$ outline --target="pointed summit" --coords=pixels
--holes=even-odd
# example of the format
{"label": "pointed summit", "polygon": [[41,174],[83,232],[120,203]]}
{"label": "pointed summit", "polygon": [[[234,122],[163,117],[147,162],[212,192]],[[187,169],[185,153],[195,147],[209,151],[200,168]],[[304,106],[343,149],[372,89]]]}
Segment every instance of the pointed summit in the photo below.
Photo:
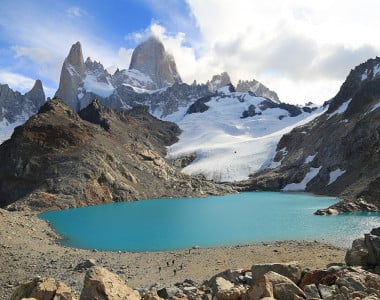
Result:
{"label": "pointed summit", "polygon": [[251,92],[255,94],[257,96],[267,98],[277,103],[281,103],[281,102],[276,92],[275,92],[271,90],[263,84],[258,81],[254,79],[251,80],[253,81],[247,81],[239,80],[238,85],[237,83],[236,90],[239,92]]}
{"label": "pointed summit", "polygon": [[37,108],[38,108],[44,103],[46,98],[41,80],[36,80],[34,85],[32,89],[27,93],[25,95],[26,98],[30,99],[35,106]]}
{"label": "pointed summit", "polygon": [[67,57],[65,61],[66,64],[69,64],[75,68],[78,73],[83,73],[84,69],[84,61],[83,56],[81,43],[79,41],[74,44],[73,44]]}
{"label": "pointed summit", "polygon": [[145,41],[136,47],[136,48],[133,52],[129,69],[135,69],[150,77],[151,80],[156,83],[158,88],[168,87],[176,82],[181,82],[180,76],[177,70],[176,64],[173,56],[166,51],[163,44],[158,37],[152,35]]}
{"label": "pointed summit", "polygon": [[77,93],[81,83],[82,83],[85,71],[85,66],[83,57],[82,48],[80,42],[76,42],[78,43],[73,44],[69,53],[63,64],[61,72],[59,87],[55,95],[57,97],[63,99],[73,110],[78,110],[78,98]]}

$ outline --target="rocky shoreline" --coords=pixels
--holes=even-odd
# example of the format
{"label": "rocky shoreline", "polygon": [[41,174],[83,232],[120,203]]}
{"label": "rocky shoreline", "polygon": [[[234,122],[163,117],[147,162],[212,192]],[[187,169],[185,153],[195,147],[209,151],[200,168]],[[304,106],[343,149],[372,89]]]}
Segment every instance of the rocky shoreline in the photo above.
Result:
{"label": "rocky shoreline", "polygon": [[61,246],[58,242],[59,238],[46,222],[38,218],[34,212],[10,211],[0,209],[0,252],[0,299],[9,299],[17,286],[37,276],[44,278],[50,277],[63,282],[75,292],[78,298],[82,287],[86,268],[81,268],[79,264],[90,260],[97,265],[105,268],[118,275],[134,289],[149,289],[154,285],[157,289],[172,286],[176,283],[188,280],[201,284],[216,274],[227,269],[248,269],[254,264],[273,262],[285,263],[291,261],[297,261],[302,268],[324,268],[328,265],[335,264],[343,264],[345,255],[347,249],[340,249],[324,243],[292,241],[256,244],[252,245],[203,249],[185,250],[158,252],[113,252],[76,249]]}

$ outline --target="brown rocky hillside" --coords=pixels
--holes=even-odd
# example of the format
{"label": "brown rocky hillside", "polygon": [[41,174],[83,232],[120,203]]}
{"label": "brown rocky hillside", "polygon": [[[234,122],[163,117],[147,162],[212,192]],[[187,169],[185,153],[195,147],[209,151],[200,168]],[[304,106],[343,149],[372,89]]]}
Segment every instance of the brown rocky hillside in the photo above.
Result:
{"label": "brown rocky hillside", "polygon": [[43,105],[39,112],[23,125],[16,129],[11,139],[0,145],[0,207],[11,209],[20,209],[28,207],[34,210],[42,210],[83,206],[116,201],[128,201],[147,198],[193,196],[224,193],[228,188],[215,185],[198,177],[191,177],[181,174],[178,170],[167,163],[165,159],[165,147],[177,141],[177,136],[180,132],[178,126],[172,123],[161,121],[151,116],[145,108],[139,107],[127,112],[120,113],[101,106],[96,100],[78,114],[57,98]]}

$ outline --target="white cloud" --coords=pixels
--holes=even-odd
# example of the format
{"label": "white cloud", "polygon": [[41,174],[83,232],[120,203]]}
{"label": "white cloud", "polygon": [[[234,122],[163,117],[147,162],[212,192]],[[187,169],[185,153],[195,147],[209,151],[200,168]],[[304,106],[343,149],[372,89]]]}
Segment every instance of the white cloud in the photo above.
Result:
{"label": "white cloud", "polygon": [[[257,79],[278,93],[282,101],[302,103],[309,100],[320,103],[334,96],[350,70],[358,64],[380,53],[380,40],[375,39],[380,23],[378,12],[380,8],[380,1],[374,0],[338,0],[334,1],[274,0],[269,1],[249,0],[209,0],[189,0],[185,2],[177,0],[160,1],[152,0],[143,0],[156,15],[146,30],[126,34],[126,41],[140,42],[153,32],[162,39],[166,47],[175,57],[178,69],[184,81],[190,83],[195,79],[199,82],[205,82],[215,74],[227,71],[235,83],[240,79]],[[98,33],[101,22],[91,17],[90,13],[78,6],[65,7],[60,9],[45,11],[38,9],[28,1],[23,1],[23,11],[13,8],[10,2],[1,9],[0,16],[0,27],[7,29],[9,41],[13,41],[13,53],[18,59],[18,70],[31,67],[31,63],[35,64],[37,74],[50,79],[58,84],[61,66],[73,43],[81,40],[84,55],[100,62],[106,67],[128,68],[133,49],[126,48],[121,40],[119,45],[112,45],[103,33],[103,40]],[[25,9],[31,13],[25,14]]]}
{"label": "white cloud", "polygon": [[[380,19],[377,15],[380,8],[380,2],[375,0],[365,0],[361,2],[340,0],[332,1],[274,0],[270,1],[236,0],[232,3],[227,0],[188,0],[192,15],[195,19],[201,35],[200,45],[195,48],[198,57],[190,68],[204,80],[215,72],[228,71],[233,80],[255,78],[279,93],[281,100],[302,103],[311,99],[320,103],[335,95],[351,68],[380,52],[380,42],[374,38],[380,25]],[[182,61],[181,54],[177,51],[176,61]]]}
{"label": "white cloud", "polygon": [[36,81],[32,79],[27,77],[20,74],[14,73],[4,70],[0,70],[0,83],[7,83],[10,88],[16,91],[16,90],[22,93],[25,93],[29,91],[33,86],[35,82]]}
{"label": "white cloud", "polygon": [[[116,65],[122,68],[129,65],[129,61],[125,61],[126,56],[121,47],[116,47],[99,37],[96,31],[98,24],[94,24],[95,21],[90,17],[86,11],[78,7],[71,7],[62,13],[57,7],[55,10],[49,8],[49,12],[42,10],[27,1],[23,3],[23,10],[16,9],[17,6],[7,5],[2,13],[0,13],[0,27],[6,28],[6,33],[10,41],[14,41],[12,48],[14,55],[18,60],[14,67],[21,71],[27,71],[32,69],[36,76],[41,79],[45,78],[53,82],[58,86],[62,64],[70,49],[71,45],[79,41],[82,43],[85,59],[89,56],[93,59],[101,62],[107,67]],[[67,18],[68,15],[76,18]],[[88,16],[88,18],[78,18]],[[26,9],[29,13],[25,14]]]}
{"label": "white cloud", "polygon": [[66,11],[67,16],[70,18],[76,18],[81,17],[88,14],[87,13],[84,9],[83,9],[79,7],[75,6],[71,6],[73,7],[69,7]]}
{"label": "white cloud", "polygon": [[[24,94],[30,91],[34,85],[36,80],[18,73],[11,72],[3,69],[4,70],[0,70],[0,84],[2,84],[6,83],[13,91],[17,91],[21,93],[22,94]],[[46,86],[43,82],[43,86],[46,97],[53,97],[56,91],[56,89],[49,86]]]}

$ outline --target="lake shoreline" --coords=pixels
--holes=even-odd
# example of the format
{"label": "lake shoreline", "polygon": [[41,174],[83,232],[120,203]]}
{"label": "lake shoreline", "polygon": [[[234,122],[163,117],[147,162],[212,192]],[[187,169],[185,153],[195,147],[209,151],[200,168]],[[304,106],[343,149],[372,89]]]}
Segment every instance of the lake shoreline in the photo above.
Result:
{"label": "lake shoreline", "polygon": [[[305,268],[324,268],[330,264],[343,264],[346,248],[339,248],[322,242],[290,241],[223,247],[194,249],[190,251],[186,250],[161,251],[157,252],[117,252],[86,250],[64,247],[59,244],[60,237],[53,230],[48,223],[38,218],[35,213],[21,212],[10,212],[0,208],[0,248],[2,252],[0,260],[0,299],[8,299],[18,284],[28,281],[36,276],[47,277],[52,277],[65,283],[78,293],[81,290],[84,276],[84,270],[76,270],[77,265],[92,258],[98,266],[102,266],[117,274],[122,278],[133,288],[148,288],[155,284],[161,287],[167,287],[188,279],[201,283],[214,275],[227,269],[235,269],[239,268],[248,269],[255,263],[284,262],[297,261]],[[174,269],[178,270],[174,275]]]}

